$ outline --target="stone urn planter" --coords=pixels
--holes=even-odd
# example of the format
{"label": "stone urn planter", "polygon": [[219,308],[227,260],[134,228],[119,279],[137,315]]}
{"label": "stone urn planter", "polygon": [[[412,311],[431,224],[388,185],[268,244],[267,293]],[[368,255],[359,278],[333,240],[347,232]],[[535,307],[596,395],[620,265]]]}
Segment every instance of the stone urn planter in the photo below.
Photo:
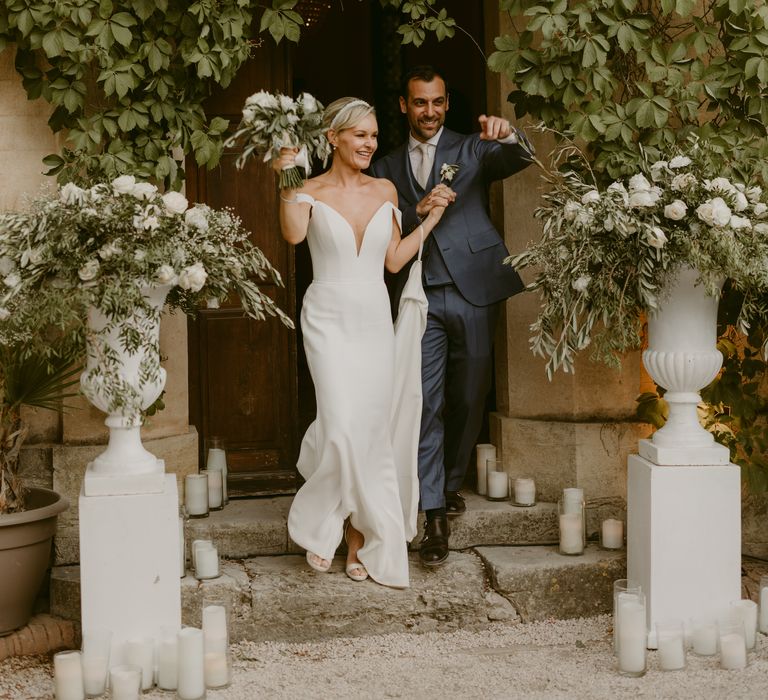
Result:
{"label": "stone urn planter", "polygon": [[69,507],[68,500],[54,491],[40,488],[33,488],[28,491],[25,511],[11,514],[0,514],[0,635],[5,635],[27,624],[32,614],[34,603],[50,563],[52,539],[56,530],[58,515]]}

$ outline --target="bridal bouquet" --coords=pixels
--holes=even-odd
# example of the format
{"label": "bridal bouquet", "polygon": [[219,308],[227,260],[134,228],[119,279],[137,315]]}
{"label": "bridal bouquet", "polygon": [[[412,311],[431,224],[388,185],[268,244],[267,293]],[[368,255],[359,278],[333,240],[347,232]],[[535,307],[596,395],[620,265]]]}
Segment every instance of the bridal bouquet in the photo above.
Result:
{"label": "bridal bouquet", "polygon": [[[539,291],[541,300],[538,317],[531,327],[533,352],[546,358],[549,378],[557,368],[572,372],[576,353],[593,343],[593,358],[615,365],[618,354],[639,346],[645,316],[659,306],[668,274],[685,265],[698,270],[701,282],[712,295],[718,295],[723,278],[729,278],[731,289],[744,296],[737,325],[743,330],[768,318],[768,198],[756,179],[749,175],[755,165],[735,151],[727,153],[705,141],[691,140],[662,160],[643,163],[640,170],[626,181],[617,181],[599,189],[588,167],[549,175],[550,190],[544,195],[544,204],[534,215],[543,222],[543,237],[520,254],[506,260],[517,269],[531,266],[536,272],[535,280],[526,288]],[[571,145],[562,148],[555,161],[581,154]]]}
{"label": "bridal bouquet", "polygon": [[247,98],[242,112],[243,118],[236,131],[227,141],[227,147],[231,147],[244,140],[243,149],[237,160],[237,167],[242,168],[251,155],[261,156],[265,162],[277,158],[282,147],[294,147],[300,149],[296,159],[297,166],[282,171],[279,180],[280,188],[299,189],[310,172],[310,162],[312,158],[321,159],[325,165],[331,149],[322,129],[323,105],[308,93],[301,93],[297,99],[278,93],[272,94],[265,91],[260,91]]}

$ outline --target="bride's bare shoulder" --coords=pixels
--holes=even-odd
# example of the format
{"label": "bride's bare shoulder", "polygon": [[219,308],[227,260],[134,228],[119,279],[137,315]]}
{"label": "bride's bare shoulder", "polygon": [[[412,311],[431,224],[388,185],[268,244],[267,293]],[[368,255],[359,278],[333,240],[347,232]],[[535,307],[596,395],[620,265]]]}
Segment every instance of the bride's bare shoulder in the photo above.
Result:
{"label": "bride's bare shoulder", "polygon": [[397,192],[394,184],[389,180],[385,178],[379,178],[369,177],[366,183],[369,187],[373,188],[382,198],[397,202]]}

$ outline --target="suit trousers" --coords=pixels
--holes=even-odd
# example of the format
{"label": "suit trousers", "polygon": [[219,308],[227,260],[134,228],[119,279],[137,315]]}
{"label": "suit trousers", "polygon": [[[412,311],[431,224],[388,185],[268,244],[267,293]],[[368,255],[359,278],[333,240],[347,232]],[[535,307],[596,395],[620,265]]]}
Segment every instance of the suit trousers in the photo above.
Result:
{"label": "suit trousers", "polygon": [[466,301],[453,284],[425,288],[429,306],[426,329],[422,341],[422,379],[423,401],[418,461],[420,488],[420,506],[422,510],[445,507],[445,491],[458,491],[462,486],[468,465],[481,425],[492,374],[492,352],[495,328],[499,313],[499,303],[486,306],[475,306]]}

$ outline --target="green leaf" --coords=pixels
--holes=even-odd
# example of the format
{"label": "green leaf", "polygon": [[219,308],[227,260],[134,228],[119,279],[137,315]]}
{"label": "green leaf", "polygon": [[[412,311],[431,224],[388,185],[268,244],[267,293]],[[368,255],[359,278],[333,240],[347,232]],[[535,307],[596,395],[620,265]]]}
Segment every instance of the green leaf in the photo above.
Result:
{"label": "green leaf", "polygon": [[123,26],[110,22],[109,27],[113,37],[116,42],[125,47],[129,46],[133,37],[131,31]]}

